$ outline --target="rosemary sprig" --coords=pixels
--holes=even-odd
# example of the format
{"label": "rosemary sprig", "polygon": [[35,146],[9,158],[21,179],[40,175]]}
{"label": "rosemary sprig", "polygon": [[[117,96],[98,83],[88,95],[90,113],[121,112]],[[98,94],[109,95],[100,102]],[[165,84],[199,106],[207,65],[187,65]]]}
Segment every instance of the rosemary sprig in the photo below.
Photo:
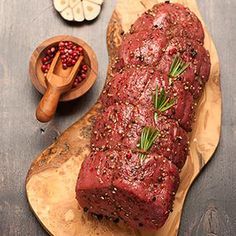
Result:
{"label": "rosemary sprig", "polygon": [[146,152],[148,152],[153,145],[155,141],[159,135],[159,130],[156,129],[152,127],[144,127],[142,131],[139,147],[140,151],[141,151],[139,155],[139,156],[141,160],[145,159],[146,155],[147,155]]}
{"label": "rosemary sprig", "polygon": [[159,113],[167,111],[169,109],[175,104],[176,100],[177,99],[170,99],[166,93],[164,88],[162,88],[160,93],[159,95],[158,87],[157,85],[156,90],[156,91],[153,97],[154,107],[155,109],[154,118],[157,122],[158,115]]}
{"label": "rosemary sprig", "polygon": [[184,73],[187,68],[188,68],[190,64],[189,63],[185,63],[180,57],[179,55],[176,55],[173,60],[172,63],[169,73],[169,78],[177,78]]}

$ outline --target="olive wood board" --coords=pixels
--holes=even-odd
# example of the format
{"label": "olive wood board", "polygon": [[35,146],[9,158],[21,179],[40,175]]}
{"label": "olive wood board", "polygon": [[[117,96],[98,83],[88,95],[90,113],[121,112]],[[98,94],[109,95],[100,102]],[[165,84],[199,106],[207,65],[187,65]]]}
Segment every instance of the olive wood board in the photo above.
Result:
{"label": "olive wood board", "polygon": [[[91,130],[92,123],[99,111],[101,105],[97,102],[85,116],[70,127],[58,138],[56,142],[41,153],[32,164],[28,173],[26,181],[26,192],[29,203],[34,213],[42,225],[50,235],[61,236],[90,236],[94,235],[107,236],[176,236],[178,233],[182,210],[184,205],[185,198],[193,182],[213,155],[217,147],[219,141],[221,128],[221,99],[219,61],[215,46],[206,29],[205,30],[206,35],[205,42],[205,47],[209,50],[212,64],[210,78],[205,88],[204,93],[198,104],[196,119],[190,141],[190,153],[186,163],[181,172],[181,182],[174,204],[174,208],[167,221],[161,229],[151,232],[131,229],[122,222],[116,224],[105,219],[99,221],[85,214],[78,204],[75,198],[75,187],[78,174],[81,164],[90,151],[89,147]],[[155,4],[164,1],[156,0],[117,0],[117,4],[108,27],[107,36],[107,40],[110,63],[108,68],[107,77],[107,81],[112,77],[111,66],[115,58],[116,51],[121,42],[121,34],[123,31],[127,32],[131,25],[141,13],[150,8]],[[174,0],[170,2],[178,2],[190,8],[202,20],[197,4],[195,0]]]}

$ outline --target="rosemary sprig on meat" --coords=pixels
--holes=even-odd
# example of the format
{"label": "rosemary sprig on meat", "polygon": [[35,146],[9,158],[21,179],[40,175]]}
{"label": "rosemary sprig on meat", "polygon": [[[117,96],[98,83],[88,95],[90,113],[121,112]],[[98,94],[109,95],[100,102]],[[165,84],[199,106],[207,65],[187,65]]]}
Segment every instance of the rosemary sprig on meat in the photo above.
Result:
{"label": "rosemary sprig on meat", "polygon": [[172,63],[169,73],[169,78],[177,78],[184,73],[187,68],[188,68],[190,64],[189,63],[185,63],[180,57],[179,55],[176,55],[173,60]]}
{"label": "rosemary sprig on meat", "polygon": [[158,87],[157,85],[156,90],[156,91],[153,97],[154,108],[155,108],[154,118],[157,122],[158,115],[159,113],[164,112],[171,108],[175,103],[176,99],[170,99],[166,92],[164,88],[162,88],[159,94]]}
{"label": "rosemary sprig on meat", "polygon": [[144,127],[142,131],[140,142],[139,146],[140,152],[139,156],[141,160],[145,159],[146,156],[148,151],[150,150],[160,133],[159,130],[156,129],[152,127]]}

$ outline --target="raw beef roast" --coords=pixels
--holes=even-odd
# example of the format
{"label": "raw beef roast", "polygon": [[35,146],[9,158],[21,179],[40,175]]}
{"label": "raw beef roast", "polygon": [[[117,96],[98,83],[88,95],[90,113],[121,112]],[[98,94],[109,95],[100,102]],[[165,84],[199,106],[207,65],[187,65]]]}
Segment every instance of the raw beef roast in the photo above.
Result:
{"label": "raw beef roast", "polygon": [[80,205],[86,212],[106,216],[115,221],[122,219],[133,228],[157,229],[163,226],[172,209],[175,195],[179,185],[179,173],[184,165],[188,154],[188,133],[191,132],[197,100],[201,95],[210,73],[210,61],[209,54],[203,46],[204,38],[204,32],[200,21],[189,9],[179,4],[163,3],[154,6],[135,21],[129,32],[123,36],[123,40],[118,52],[113,78],[108,81],[100,98],[102,106],[102,111],[94,123],[91,140],[91,152],[82,165],[77,182],[76,191],[77,199]]}

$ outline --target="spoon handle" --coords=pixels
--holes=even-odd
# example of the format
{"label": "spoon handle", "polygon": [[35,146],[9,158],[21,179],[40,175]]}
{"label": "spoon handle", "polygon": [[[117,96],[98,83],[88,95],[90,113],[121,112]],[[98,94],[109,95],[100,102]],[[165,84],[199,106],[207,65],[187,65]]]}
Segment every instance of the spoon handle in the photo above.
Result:
{"label": "spoon handle", "polygon": [[37,108],[36,112],[36,116],[39,121],[45,123],[51,120],[53,117],[56,111],[59,100],[61,95],[61,91],[58,89],[49,85],[48,85],[47,89]]}

